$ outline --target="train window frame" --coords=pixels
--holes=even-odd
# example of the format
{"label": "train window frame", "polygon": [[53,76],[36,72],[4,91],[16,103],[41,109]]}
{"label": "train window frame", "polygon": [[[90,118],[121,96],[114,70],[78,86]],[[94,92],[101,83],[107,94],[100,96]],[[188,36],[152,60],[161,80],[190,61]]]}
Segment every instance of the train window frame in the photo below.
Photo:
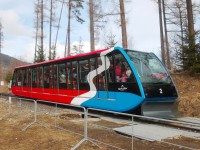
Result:
{"label": "train window frame", "polygon": [[71,62],[71,66],[72,80],[71,79],[72,83],[72,89],[77,90],[79,89],[79,80],[78,75],[79,77],[78,70],[78,63],[76,60]]}
{"label": "train window frame", "polygon": [[28,83],[27,81],[27,87],[31,87],[32,85],[32,69],[31,68],[27,68],[27,79]]}
{"label": "train window frame", "polygon": [[37,88],[43,88],[43,66],[38,66],[37,69]]}
{"label": "train window frame", "polygon": [[35,68],[32,68],[32,72],[31,77],[32,80],[31,85],[32,88],[36,88],[37,86],[37,67],[33,67]]}
{"label": "train window frame", "polygon": [[[97,69],[97,57],[92,57],[90,58],[90,64],[89,64],[89,67],[90,67],[90,72],[91,72]],[[93,78],[93,84],[95,85],[95,87],[97,87],[98,88],[98,78],[97,78],[97,70],[95,74],[96,74],[95,77]],[[91,78],[90,75],[89,78]],[[91,80],[91,79],[90,79]],[[93,90],[93,89],[92,90]],[[98,89],[97,90],[98,90]]]}
{"label": "train window frame", "polygon": [[71,91],[72,87],[72,69],[71,71],[72,66],[71,61],[67,61],[69,62],[66,62],[66,73],[67,85],[67,89],[70,89]]}
{"label": "train window frame", "polygon": [[27,69],[25,68],[23,69],[22,70],[22,86],[25,87],[27,86]]}
{"label": "train window frame", "polygon": [[[99,56],[98,58],[97,56],[97,68],[95,69],[97,69],[97,80],[98,84],[97,82],[98,87],[98,91],[107,91],[107,80],[106,73],[106,69],[104,71],[100,72],[98,72],[98,68],[104,64],[106,65],[106,62],[102,62],[102,58],[103,57],[105,58],[103,60],[106,61],[105,57],[107,56]],[[102,66],[105,67],[106,68],[106,66]]]}
{"label": "train window frame", "polygon": [[53,87],[52,85],[53,89],[58,89],[58,64],[52,64],[52,69],[53,73],[52,71],[53,75],[52,77],[52,81]]}

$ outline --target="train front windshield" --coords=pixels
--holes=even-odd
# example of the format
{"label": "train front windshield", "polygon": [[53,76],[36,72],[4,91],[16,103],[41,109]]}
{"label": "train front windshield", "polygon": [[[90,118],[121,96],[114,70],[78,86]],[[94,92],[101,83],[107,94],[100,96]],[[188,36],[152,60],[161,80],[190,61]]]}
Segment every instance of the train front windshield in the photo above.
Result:
{"label": "train front windshield", "polygon": [[153,53],[147,53],[135,51],[127,50],[127,53],[132,61],[137,71],[141,81],[144,85],[144,83],[163,84],[168,84],[172,82],[170,77],[168,73],[162,64],[158,59]]}

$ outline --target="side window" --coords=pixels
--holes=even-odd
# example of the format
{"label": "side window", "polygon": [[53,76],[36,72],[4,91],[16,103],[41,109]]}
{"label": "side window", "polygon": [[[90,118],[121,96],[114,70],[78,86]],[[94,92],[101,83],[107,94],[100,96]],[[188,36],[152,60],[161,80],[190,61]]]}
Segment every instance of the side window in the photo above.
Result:
{"label": "side window", "polygon": [[79,69],[80,79],[80,83],[87,83],[88,81],[87,80],[87,76],[90,70],[89,69],[89,64],[88,60],[82,60],[80,61],[79,62]]}
{"label": "side window", "polygon": [[30,87],[31,87],[31,79],[32,81],[31,76],[31,68],[26,69],[28,70],[28,75],[27,73],[28,77],[26,78],[28,78],[27,82],[27,86]]}
{"label": "side window", "polygon": [[109,69],[107,69],[106,73],[107,71],[107,77],[108,75],[107,79],[109,83],[111,83],[115,82],[115,77],[114,68],[114,64],[113,55],[108,55],[110,56],[107,56],[110,62],[110,66]]}
{"label": "side window", "polygon": [[53,82],[53,88],[58,88],[57,79],[57,72],[58,68],[57,70],[57,64],[53,64],[55,65],[52,65],[53,77],[52,76]]}
{"label": "side window", "polygon": [[25,87],[27,86],[27,69],[23,69],[22,72],[22,77],[23,79],[22,78],[23,81],[22,83],[24,88]]}
{"label": "side window", "polygon": [[22,70],[18,70],[17,77],[17,86],[22,86]]}
{"label": "side window", "polygon": [[72,88],[74,89],[78,89],[78,81],[77,78],[78,80],[78,76],[77,72],[78,74],[77,69],[77,61],[73,61],[72,64],[72,69],[71,67],[72,75]]}
{"label": "side window", "polygon": [[12,81],[12,86],[17,86],[17,78],[18,70],[15,70],[14,73]]}
{"label": "side window", "polygon": [[37,70],[37,87],[41,87],[39,88],[43,87],[43,67],[38,67]]}
{"label": "side window", "polygon": [[44,82],[43,85],[44,83],[44,88],[49,88],[49,72],[50,74],[49,70],[49,66],[44,66],[44,75],[43,80],[44,78]]}
{"label": "side window", "polygon": [[55,65],[50,65],[49,68],[49,87],[52,88],[57,88],[57,64],[53,64]]}
{"label": "side window", "polygon": [[58,67],[59,75],[59,88],[62,89],[66,89],[67,87],[67,82],[66,78],[67,80],[66,76],[67,78],[66,73],[66,64],[64,63],[58,65],[59,69]]}
{"label": "side window", "polygon": [[114,64],[115,80],[116,82],[120,82],[124,83],[129,82],[135,82],[135,78],[133,73],[130,68],[129,63],[128,65],[127,61],[121,53],[118,52],[114,54]]}
{"label": "side window", "polygon": [[37,79],[36,81],[37,75],[37,68],[33,68],[32,71],[32,87],[35,88],[36,86],[36,85]]}

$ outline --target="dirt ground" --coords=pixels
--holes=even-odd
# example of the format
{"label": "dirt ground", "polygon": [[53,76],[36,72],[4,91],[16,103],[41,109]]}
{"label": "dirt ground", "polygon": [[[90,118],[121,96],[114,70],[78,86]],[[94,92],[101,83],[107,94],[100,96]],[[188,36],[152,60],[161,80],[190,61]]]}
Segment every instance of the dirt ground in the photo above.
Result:
{"label": "dirt ground", "polygon": [[[8,103],[4,99],[0,98],[0,120],[0,150],[37,150],[63,150],[70,149],[83,139],[84,132],[83,125],[83,119],[80,114],[76,114],[68,112],[62,110],[58,111],[58,117],[55,117],[54,114],[50,113],[53,110],[46,109],[37,115],[37,122],[36,122],[24,131],[23,131],[28,125],[34,121],[34,115],[33,111],[25,109],[20,109],[17,104],[11,108],[12,113],[4,118],[1,117],[8,113]],[[123,126],[123,124],[118,123],[114,122],[110,122],[95,118],[90,118],[88,128],[88,137],[114,146],[116,146],[112,147],[93,141],[96,145],[87,140],[77,149],[80,150],[96,150],[100,149],[107,150],[119,148],[128,150],[132,148],[132,141],[134,149],[144,150],[149,149],[153,150],[158,149],[166,150],[171,149],[185,149],[166,144],[168,142],[182,145],[196,149],[200,149],[200,139],[194,139],[186,137],[178,137],[160,142],[150,142],[143,140],[122,135],[111,130],[110,128]],[[179,92],[179,111],[183,113],[184,116],[195,117],[200,117],[200,77],[194,76],[175,74],[173,77]],[[56,120],[56,128],[55,125],[55,118]],[[102,129],[102,125],[104,126]]]}
{"label": "dirt ground", "polygon": [[[44,106],[42,105],[37,109],[42,110],[37,115],[37,120],[38,121],[34,122],[34,112],[29,109],[24,109],[23,105],[27,107],[27,104],[20,104],[20,108],[18,103],[11,106],[12,113],[8,115],[8,109],[8,104],[5,100],[1,99],[0,102],[1,109],[0,110],[0,128],[0,150],[36,150],[34,149],[42,150],[64,150],[73,148],[77,143],[83,139],[84,132],[83,123],[84,125],[83,119],[80,114],[73,112],[69,112],[63,109],[57,111],[57,118],[53,112],[52,106]],[[125,125],[122,123],[112,122],[104,120],[97,118],[89,118],[88,129],[88,137],[93,139],[99,141],[115,146],[115,147],[111,147],[100,143],[95,141],[92,141],[98,145],[96,145],[87,140],[77,149],[80,150],[95,150],[99,149],[108,150],[112,150],[116,149],[116,147],[127,150],[132,149],[132,141],[134,149],[144,150],[149,149],[153,150],[158,149],[166,150],[171,149],[184,149],[164,143],[162,142],[168,142],[177,144],[198,149],[200,149],[200,138],[199,140],[186,137],[177,137],[173,139],[168,139],[164,141],[160,142],[150,142],[143,140],[122,135],[111,130],[111,128],[123,126]],[[3,117],[7,113],[7,117]],[[32,123],[33,123],[29,128],[28,126]],[[33,107],[29,105],[29,108]]]}

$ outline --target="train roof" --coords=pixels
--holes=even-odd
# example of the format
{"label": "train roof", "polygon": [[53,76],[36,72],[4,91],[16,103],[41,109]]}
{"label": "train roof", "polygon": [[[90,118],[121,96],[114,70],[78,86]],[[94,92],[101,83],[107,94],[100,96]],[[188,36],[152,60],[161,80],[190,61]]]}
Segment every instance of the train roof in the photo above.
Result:
{"label": "train roof", "polygon": [[38,66],[39,65],[43,65],[51,63],[54,63],[67,60],[74,59],[82,57],[87,56],[98,54],[99,54],[104,51],[108,50],[110,48],[104,48],[106,49],[97,50],[90,52],[83,53],[71,56],[68,56],[66,57],[53,60],[46,61],[33,64],[30,64],[17,67],[15,69],[30,67]]}

